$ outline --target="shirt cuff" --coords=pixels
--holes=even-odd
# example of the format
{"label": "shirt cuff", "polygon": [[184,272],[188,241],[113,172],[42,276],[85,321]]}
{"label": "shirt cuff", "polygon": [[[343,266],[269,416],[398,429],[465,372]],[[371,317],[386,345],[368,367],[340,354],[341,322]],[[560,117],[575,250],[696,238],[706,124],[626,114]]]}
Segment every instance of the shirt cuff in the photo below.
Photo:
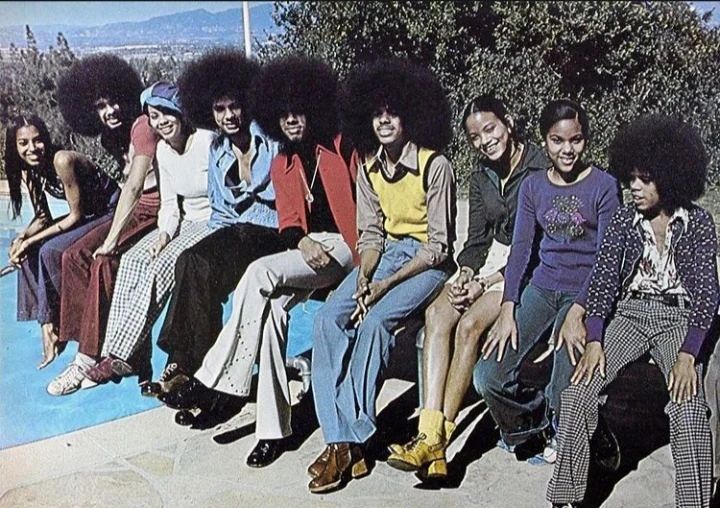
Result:
{"label": "shirt cuff", "polygon": [[688,329],[685,339],[680,349],[681,352],[685,352],[696,358],[704,342],[707,332],[697,327],[691,326]]}
{"label": "shirt cuff", "polygon": [[585,324],[587,332],[586,342],[598,342],[603,343],[604,324],[605,320],[599,316],[590,316],[586,318]]}
{"label": "shirt cuff", "polygon": [[447,253],[439,252],[431,247],[427,244],[423,244],[417,251],[416,256],[421,259],[431,268],[438,266],[444,262],[448,258]]}

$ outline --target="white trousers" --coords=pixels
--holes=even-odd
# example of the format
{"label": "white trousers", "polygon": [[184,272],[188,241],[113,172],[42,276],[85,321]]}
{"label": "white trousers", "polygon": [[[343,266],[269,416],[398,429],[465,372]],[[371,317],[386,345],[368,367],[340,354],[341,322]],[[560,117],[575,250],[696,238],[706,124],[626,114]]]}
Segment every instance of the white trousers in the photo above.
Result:
{"label": "white trousers", "polygon": [[259,371],[257,395],[256,439],[277,439],[291,435],[290,417],[291,407],[285,364],[285,356],[288,327],[288,313],[295,305],[308,297],[312,290],[327,287],[343,279],[353,267],[352,252],[339,233],[310,233],[311,238],[327,247],[334,261],[322,270],[315,270],[306,263],[299,249],[286,251],[261,258],[250,264],[234,292],[232,313],[212,348],[207,353],[195,377],[207,387],[236,396],[248,396],[250,391],[254,366],[259,359]]}

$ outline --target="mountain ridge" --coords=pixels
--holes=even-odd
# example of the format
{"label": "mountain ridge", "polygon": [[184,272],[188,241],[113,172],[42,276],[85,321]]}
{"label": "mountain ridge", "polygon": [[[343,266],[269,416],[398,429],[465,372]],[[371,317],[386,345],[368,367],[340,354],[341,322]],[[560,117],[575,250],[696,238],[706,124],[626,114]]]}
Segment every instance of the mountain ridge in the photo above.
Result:
{"label": "mountain ridge", "polygon": [[[170,14],[155,16],[143,21],[125,21],[96,25],[30,25],[40,50],[55,45],[58,32],[62,32],[72,49],[86,50],[102,47],[115,47],[149,45],[221,45],[243,40],[242,8],[232,8],[213,13],[201,8]],[[267,34],[278,32],[272,18],[272,4],[253,5],[250,10],[252,38],[261,43],[267,38]],[[8,47],[12,44],[23,49],[26,45],[24,25],[0,27],[0,47]]]}

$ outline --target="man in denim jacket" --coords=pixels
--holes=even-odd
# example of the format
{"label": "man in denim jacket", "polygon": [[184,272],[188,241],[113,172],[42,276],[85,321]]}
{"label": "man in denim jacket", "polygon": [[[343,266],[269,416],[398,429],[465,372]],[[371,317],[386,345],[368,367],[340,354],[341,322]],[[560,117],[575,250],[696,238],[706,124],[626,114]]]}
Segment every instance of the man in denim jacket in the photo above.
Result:
{"label": "man in denim jacket", "polygon": [[[159,379],[164,393],[188,381],[197,369],[222,329],[223,302],[235,287],[249,264],[256,259],[285,249],[278,231],[278,219],[275,203],[275,194],[270,177],[270,164],[278,151],[277,143],[270,140],[251,119],[248,113],[248,91],[253,78],[259,70],[258,65],[246,59],[241,52],[232,50],[215,50],[190,64],[178,81],[182,100],[187,113],[195,126],[210,128],[217,127],[221,133],[210,148],[208,193],[212,210],[209,225],[215,231],[180,256],[175,269],[176,284],[158,343],[169,354],[167,367]],[[161,401],[168,394],[160,394]]]}

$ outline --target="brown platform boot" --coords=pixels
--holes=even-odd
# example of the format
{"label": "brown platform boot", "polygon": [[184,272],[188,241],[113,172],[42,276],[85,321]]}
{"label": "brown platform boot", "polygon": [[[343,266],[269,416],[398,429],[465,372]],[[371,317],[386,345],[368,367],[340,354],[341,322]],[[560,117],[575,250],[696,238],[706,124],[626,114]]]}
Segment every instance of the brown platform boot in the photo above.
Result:
{"label": "brown platform boot", "polygon": [[[308,487],[311,493],[324,493],[339,489],[352,478],[359,478],[368,474],[369,471],[364,457],[362,449],[358,444],[352,443],[333,443],[328,446],[329,451],[327,460],[321,473],[310,481]],[[323,453],[318,459],[322,458]]]}

